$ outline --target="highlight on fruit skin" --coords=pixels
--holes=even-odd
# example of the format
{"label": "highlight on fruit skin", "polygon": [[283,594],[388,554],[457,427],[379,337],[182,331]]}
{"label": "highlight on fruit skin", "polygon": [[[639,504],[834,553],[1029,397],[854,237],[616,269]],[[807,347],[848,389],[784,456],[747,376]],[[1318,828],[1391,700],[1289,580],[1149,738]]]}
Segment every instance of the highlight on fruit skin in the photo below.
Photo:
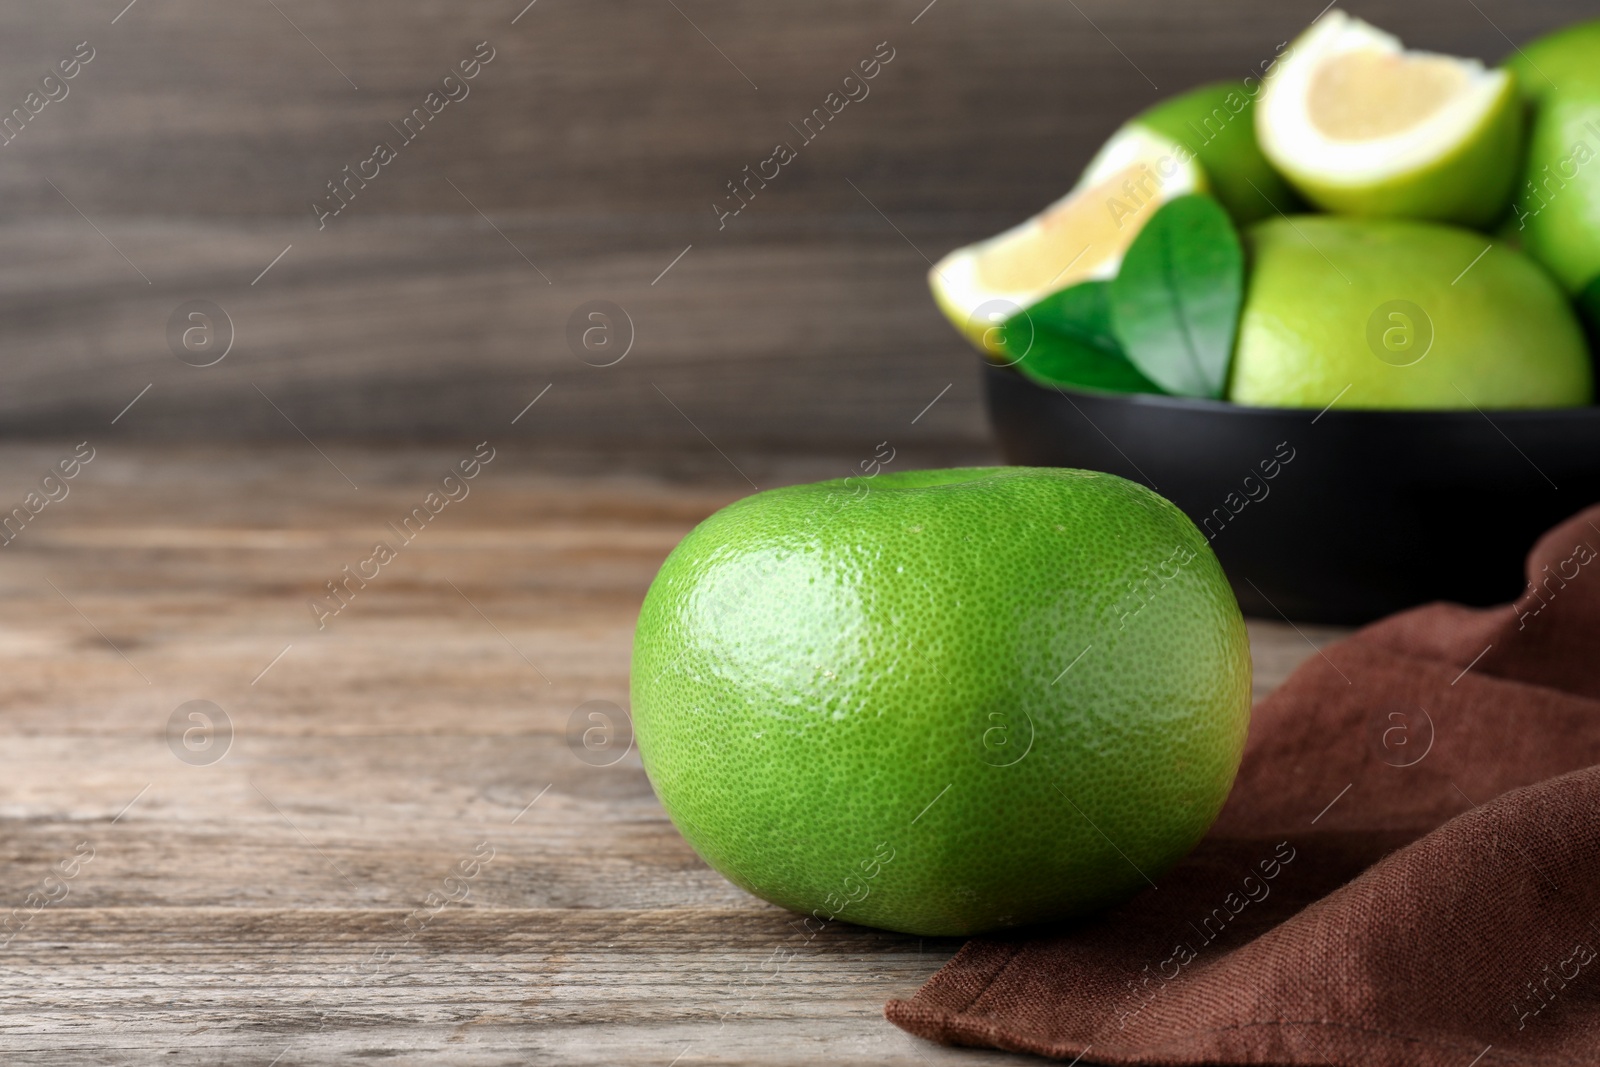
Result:
{"label": "highlight on fruit skin", "polygon": [[1506,69],[1488,69],[1478,60],[1404,49],[1396,37],[1333,8],[1302,34],[1265,82],[1256,110],[1257,137],[1266,156],[1314,204],[1330,212],[1360,216],[1417,218],[1487,228],[1505,215],[1517,175],[1524,120],[1515,75]]}

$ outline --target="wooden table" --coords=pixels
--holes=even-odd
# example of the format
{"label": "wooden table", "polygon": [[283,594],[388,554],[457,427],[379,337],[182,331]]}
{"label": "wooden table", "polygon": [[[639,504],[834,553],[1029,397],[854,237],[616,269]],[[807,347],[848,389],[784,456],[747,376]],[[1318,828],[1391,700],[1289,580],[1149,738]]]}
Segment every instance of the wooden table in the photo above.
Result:
{"label": "wooden table", "polygon": [[[536,453],[499,440],[494,460],[320,630],[306,601],[364,558],[472,446],[395,449],[296,446],[150,449],[110,443],[0,551],[3,753],[4,905],[15,909],[0,974],[0,1059],[9,1064],[325,1064],[369,1056],[404,1064],[990,1063],[1022,1059],[918,1043],[882,1020],[883,1001],[912,993],[960,944],[836,925],[806,945],[784,912],[734,889],[693,854],[662,814],[633,751],[610,767],[581,762],[567,740],[574,708],[596,699],[624,706],[634,612],[661,559],[695,521],[750,489],[728,468],[632,475],[593,458]],[[1336,631],[1252,623],[1259,692]],[[0,447],[0,506],[11,508],[73,445]],[[829,463],[745,461],[746,473],[763,485],[829,474]],[[187,717],[182,704],[210,700],[231,722],[232,740]],[[779,949],[799,954],[775,971]]]}

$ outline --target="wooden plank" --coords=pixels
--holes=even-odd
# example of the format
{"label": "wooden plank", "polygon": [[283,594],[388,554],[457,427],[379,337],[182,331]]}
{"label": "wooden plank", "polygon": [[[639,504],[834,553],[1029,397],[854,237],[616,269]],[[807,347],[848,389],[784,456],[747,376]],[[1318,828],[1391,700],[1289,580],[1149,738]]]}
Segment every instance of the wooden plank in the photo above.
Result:
{"label": "wooden plank", "polygon": [[[535,910],[470,906],[445,910],[416,938],[404,931],[395,912],[226,908],[63,910],[38,921],[26,945],[14,943],[8,985],[16,988],[0,1036],[10,1062],[66,1063],[175,1062],[332,1063],[372,1055],[411,1063],[487,1064],[541,1062],[582,1063],[787,1063],[820,1054],[857,1062],[958,1062],[957,1055],[908,1038],[881,1019],[881,1000],[913,987],[950,948],[920,954],[916,940],[841,926],[773,964],[774,952],[799,940],[778,915],[763,921],[742,911],[625,912],[593,909]],[[1018,1057],[980,1056],[977,1063],[1020,1062]]]}
{"label": "wooden plank", "polygon": [[[753,6],[718,0],[663,4],[411,0],[221,5],[196,0],[66,1],[0,9],[0,109],[20,105],[35,82],[86,40],[96,55],[0,152],[0,336],[11,356],[0,369],[0,431],[18,435],[88,431],[153,382],[140,435],[191,439],[299,437],[250,385],[253,381],[311,436],[438,438],[477,432],[488,409],[554,383],[548,417],[533,431],[572,445],[677,447],[701,441],[690,420],[721,445],[863,453],[881,439],[972,449],[985,435],[972,354],[935,312],[922,280],[931,259],[1034,213],[1066,190],[1097,146],[1129,114],[1197,81],[1244,77],[1316,12],[1253,0],[1228,0],[1176,14],[1149,2],[838,0]],[[1584,14],[1577,0],[1484,3],[1481,15],[1452,0],[1360,4],[1354,9],[1419,45],[1496,57],[1517,41]],[[321,230],[310,206],[345,165],[354,165],[482,39],[496,50],[463,99],[448,105]],[[885,40],[895,57],[845,109],[724,227],[711,207],[748,165],[756,164]],[[566,347],[567,318],[589,299],[611,299],[634,316],[638,347],[615,368],[586,367]],[[167,352],[166,322],[182,302],[213,300],[234,317],[238,345],[221,365],[200,371]],[[924,421],[909,421],[945,384],[953,387]]]}
{"label": "wooden plank", "polygon": [[[553,474],[548,451],[506,439],[464,499],[450,505],[321,631],[305,603],[471,449],[279,446],[158,448],[110,442],[0,553],[0,584],[11,610],[0,620],[0,781],[0,900],[20,909],[0,972],[0,1054],[8,1063],[93,1064],[184,1063],[329,1064],[372,1055],[403,1063],[848,1063],[1023,1062],[1019,1057],[955,1052],[913,1041],[881,1019],[882,1002],[915,991],[960,945],[836,924],[808,940],[789,914],[739,892],[695,857],[657,805],[634,751],[603,768],[578,760],[567,738],[573,709],[598,698],[625,706],[632,618],[660,559],[700,518],[749,490],[717,457],[694,476],[618,472],[596,458],[571,457]],[[228,713],[234,736],[224,758],[202,766],[176,760],[165,731],[174,709],[202,698]],[[73,444],[0,445],[0,500],[19,499]],[[1251,623],[1260,688],[1273,686],[1311,648],[1284,623]],[[764,484],[816,478],[833,459],[751,465]]]}
{"label": "wooden plank", "polygon": [[[9,73],[0,100],[20,102],[29,85],[84,39],[98,51],[62,101],[47,106],[0,156],[0,189],[11,213],[76,217],[38,177],[47,174],[91,215],[176,218],[277,216],[312,221],[308,204],[344,166],[364,157],[461,60],[487,39],[496,56],[468,85],[470,96],[444,107],[342,216],[473,214],[444,176],[490,214],[525,210],[582,229],[629,233],[634,215],[681,214],[704,236],[716,231],[712,198],[781,140],[886,39],[894,57],[824,131],[728,231],[783,214],[791,226],[862,207],[843,175],[895,210],[947,212],[1032,211],[1062,193],[1103,138],[1125,118],[1158,98],[1208,79],[1243,78],[1318,12],[1318,7],[1229,0],[1177,13],[1152,2],[1013,0],[981,4],[903,0],[817,0],[780,6],[697,0],[670,5],[542,0],[515,22],[520,0],[362,0],[322,6],[303,0],[232,6],[185,0],[137,3],[113,24],[103,0],[66,0],[52,5],[10,5],[0,15],[0,57]],[[1452,0],[1387,0],[1348,7],[1417,46],[1499,59],[1517,42],[1589,14],[1577,0],[1484,3],[1482,15]]]}
{"label": "wooden plank", "polygon": [[[551,391],[513,432],[566,450],[658,447],[772,451],[781,447],[842,452],[841,474],[887,439],[897,448],[924,446],[980,454],[988,448],[976,357],[933,309],[923,279],[927,264],[875,215],[881,234],[852,243],[696,248],[654,287],[651,282],[685,246],[674,237],[634,251],[595,252],[571,247],[545,255],[542,238],[508,223],[504,233],[536,256],[560,283],[550,287],[479,218],[405,227],[361,225],[326,243],[303,241],[292,227],[102,225],[153,281],[149,286],[82,220],[0,231],[0,305],[17,358],[0,371],[0,425],[12,434],[212,440],[232,437],[329,439],[373,434],[402,439],[454,438],[502,429],[548,385]],[[615,366],[590,366],[567,345],[567,321],[593,298],[614,301],[632,318],[634,345]],[[219,306],[232,324],[234,347],[214,366],[192,367],[169,350],[166,325],[178,307],[199,298]],[[295,247],[254,287],[249,282],[291,242]],[[149,384],[150,392],[113,428],[110,421]]]}

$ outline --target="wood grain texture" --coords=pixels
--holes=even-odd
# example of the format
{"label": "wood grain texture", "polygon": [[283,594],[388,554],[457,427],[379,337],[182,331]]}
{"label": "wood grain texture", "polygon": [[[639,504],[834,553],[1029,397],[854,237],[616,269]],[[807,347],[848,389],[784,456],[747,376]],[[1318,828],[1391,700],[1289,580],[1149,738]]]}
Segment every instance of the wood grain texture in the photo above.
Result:
{"label": "wood grain texture", "polygon": [[[342,3],[65,0],[0,8],[0,109],[14,108],[82,40],[96,56],[0,153],[0,433],[81,432],[153,382],[145,435],[196,440],[299,437],[246,383],[256,381],[312,437],[445,439],[473,431],[485,409],[556,381],[546,433],[564,443],[672,448],[700,439],[656,386],[719,443],[848,451],[890,437],[971,448],[985,435],[972,355],[934,311],[922,280],[931,259],[1030,215],[1065,191],[1094,150],[1127,115],[1202,80],[1244,77],[1321,7],[1227,0],[1179,9],[1142,1],[817,0],[781,5],[695,0],[671,4],[592,0],[352,0]],[[1419,46],[1496,58],[1520,41],[1586,14],[1578,0],[1375,2],[1348,6]],[[310,207],[346,165],[354,166],[482,40],[495,50],[491,63],[320,230]],[[885,40],[895,59],[722,229],[711,204],[758,162]],[[167,317],[189,299],[212,299],[236,319],[238,347],[219,367],[196,371],[166,351]],[[565,324],[578,304],[601,297],[623,305],[637,321],[638,348],[606,374],[568,351]],[[908,420],[947,384],[951,392],[914,428]]]}
{"label": "wood grain texture", "polygon": [[[722,461],[650,474],[574,454],[553,474],[548,449],[494,434],[497,451],[464,500],[451,504],[321,631],[305,603],[473,448],[261,447],[101,445],[65,498],[49,505],[0,551],[0,732],[0,902],[25,914],[0,956],[0,1060],[23,1064],[335,1064],[366,1056],[408,1065],[1022,1062],[1021,1058],[946,1050],[914,1041],[881,1019],[883,1001],[910,993],[960,945],[835,924],[808,941],[789,914],[749,897],[706,868],[665,820],[633,751],[610,767],[582,763],[567,742],[572,710],[589,699],[625,704],[632,619],[660,559],[701,517],[750,490]],[[174,709],[191,699],[213,700],[232,720],[233,742],[221,761],[195,767],[176,760],[165,733]],[[1252,622],[1258,687],[1269,688],[1333,632]],[[0,447],[0,500],[20,499],[73,443]],[[753,461],[747,471],[766,485],[816,478],[834,461]],[[94,855],[62,883],[45,881],[86,844]]]}

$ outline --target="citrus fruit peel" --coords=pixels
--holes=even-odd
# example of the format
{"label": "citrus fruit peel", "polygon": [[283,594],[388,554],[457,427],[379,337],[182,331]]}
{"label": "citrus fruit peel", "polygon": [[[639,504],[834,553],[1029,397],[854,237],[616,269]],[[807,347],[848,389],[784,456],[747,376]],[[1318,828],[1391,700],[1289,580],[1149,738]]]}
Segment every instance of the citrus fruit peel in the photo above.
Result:
{"label": "citrus fruit peel", "polygon": [[[1191,151],[1203,169],[1210,192],[1240,226],[1274,215],[1303,212],[1305,203],[1265,157],[1257,143],[1253,108],[1260,86],[1251,87],[1252,78],[1241,82],[1219,82],[1207,84],[1160,102],[1140,113],[1132,122]],[[1269,74],[1277,59],[1266,64]]]}

